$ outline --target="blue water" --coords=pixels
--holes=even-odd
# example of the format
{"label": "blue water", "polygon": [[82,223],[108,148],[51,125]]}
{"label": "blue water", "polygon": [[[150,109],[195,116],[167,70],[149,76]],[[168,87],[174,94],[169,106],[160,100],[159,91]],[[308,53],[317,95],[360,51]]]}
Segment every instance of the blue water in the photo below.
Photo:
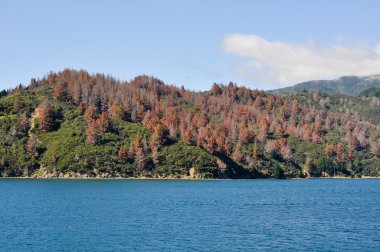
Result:
{"label": "blue water", "polygon": [[234,180],[200,181],[160,180],[35,180],[1,179],[0,184],[0,251],[7,251],[153,251],[250,251],[254,250],[323,251],[380,251],[380,180],[373,179],[363,180],[338,179],[282,180]]}

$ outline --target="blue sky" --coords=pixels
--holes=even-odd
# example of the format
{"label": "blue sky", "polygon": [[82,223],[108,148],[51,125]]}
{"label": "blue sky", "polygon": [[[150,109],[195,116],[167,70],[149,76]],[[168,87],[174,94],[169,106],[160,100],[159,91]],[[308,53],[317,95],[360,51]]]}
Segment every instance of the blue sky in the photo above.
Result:
{"label": "blue sky", "polygon": [[19,83],[27,84],[31,77],[41,77],[51,70],[58,71],[66,67],[110,74],[126,81],[140,74],[154,75],[167,83],[195,90],[209,89],[213,82],[224,83],[231,81],[254,88],[267,89],[279,87],[314,78],[334,78],[341,75],[354,74],[362,75],[380,73],[380,33],[377,26],[380,22],[380,1],[312,1],[263,1],[203,1],[189,0],[93,1],[1,0],[0,5],[0,89],[13,87]]}

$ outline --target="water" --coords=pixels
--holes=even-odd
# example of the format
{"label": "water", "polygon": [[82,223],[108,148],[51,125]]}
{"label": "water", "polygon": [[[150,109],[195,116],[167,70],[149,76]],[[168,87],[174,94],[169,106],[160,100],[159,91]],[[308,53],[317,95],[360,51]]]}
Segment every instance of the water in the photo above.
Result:
{"label": "water", "polygon": [[0,184],[0,251],[7,251],[153,251],[250,251],[254,250],[323,251],[380,251],[380,180],[373,179],[363,180],[338,179],[286,180],[230,180],[208,181],[152,180],[39,180],[1,179]]}

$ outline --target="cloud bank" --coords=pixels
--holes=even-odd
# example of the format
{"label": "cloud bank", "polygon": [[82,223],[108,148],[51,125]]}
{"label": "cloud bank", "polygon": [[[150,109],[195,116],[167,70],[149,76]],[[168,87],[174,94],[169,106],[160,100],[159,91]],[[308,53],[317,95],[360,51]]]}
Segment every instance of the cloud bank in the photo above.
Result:
{"label": "cloud bank", "polygon": [[279,41],[269,41],[259,36],[253,35],[233,34],[224,38],[222,46],[224,52],[233,55],[238,56],[238,63],[235,67],[236,74],[250,82],[268,84],[273,86],[280,87],[305,81],[317,79],[329,79],[347,75],[363,75],[380,74],[380,44],[370,47],[365,45],[349,46],[338,44],[332,44],[326,47],[319,48],[311,44],[300,45]]}

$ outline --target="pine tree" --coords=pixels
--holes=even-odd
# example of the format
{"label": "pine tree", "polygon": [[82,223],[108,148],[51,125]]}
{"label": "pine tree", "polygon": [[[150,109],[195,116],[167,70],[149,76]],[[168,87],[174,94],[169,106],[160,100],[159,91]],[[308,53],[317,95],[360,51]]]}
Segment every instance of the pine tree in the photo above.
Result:
{"label": "pine tree", "polygon": [[80,101],[78,108],[79,111],[82,116],[84,114],[86,110],[85,105],[83,101]]}
{"label": "pine tree", "polygon": [[56,84],[54,90],[53,95],[54,99],[58,100],[59,101],[68,101],[69,99],[68,89],[67,84],[65,81],[62,80]]}
{"label": "pine tree", "polygon": [[240,146],[236,146],[236,147],[233,153],[233,159],[237,162],[241,162],[243,158],[243,156],[241,152],[241,148]]}
{"label": "pine tree", "polygon": [[96,112],[93,106],[89,105],[91,106],[88,106],[85,112],[84,116],[84,120],[88,123],[89,123],[93,120],[96,119]]}
{"label": "pine tree", "polygon": [[126,145],[122,146],[119,150],[118,155],[119,158],[125,162],[128,160],[128,153],[127,146]]}
{"label": "pine tree", "polygon": [[258,149],[257,144],[255,141],[253,148],[253,150],[252,155],[254,160],[257,160],[258,158]]}
{"label": "pine tree", "polygon": [[340,159],[344,159],[344,154],[345,156],[344,149],[344,148],[342,143],[338,143],[336,149],[337,158]]}
{"label": "pine tree", "polygon": [[139,170],[143,170],[145,165],[145,155],[143,149],[142,142],[140,136],[137,136],[135,140],[134,146],[135,158],[136,163]]}
{"label": "pine tree", "polygon": [[105,133],[109,131],[111,127],[111,124],[108,116],[108,112],[102,112],[101,117],[97,120],[99,120],[98,122],[99,128],[101,132]]}
{"label": "pine tree", "polygon": [[87,139],[87,143],[94,145],[99,143],[100,142],[100,138],[99,131],[96,121],[93,121],[89,123],[86,131]]}
{"label": "pine tree", "polygon": [[265,142],[268,137],[268,133],[269,125],[268,120],[266,118],[262,118],[259,125],[259,133],[257,137],[257,139],[261,142]]}
{"label": "pine tree", "polygon": [[30,155],[37,157],[39,155],[38,152],[37,147],[38,149],[38,140],[35,134],[31,133],[29,136],[27,144],[27,151],[28,151]]}
{"label": "pine tree", "polygon": [[22,118],[20,123],[20,127],[23,132],[27,132],[29,128],[29,118],[27,113],[26,111],[22,114]]}
{"label": "pine tree", "polygon": [[40,130],[44,132],[48,132],[53,130],[55,127],[55,113],[56,113],[54,109],[50,103],[46,98],[43,103],[40,105],[39,114],[39,122]]}
{"label": "pine tree", "polygon": [[17,97],[14,99],[13,108],[13,113],[17,114],[19,111],[21,106],[20,102],[19,97]]}

